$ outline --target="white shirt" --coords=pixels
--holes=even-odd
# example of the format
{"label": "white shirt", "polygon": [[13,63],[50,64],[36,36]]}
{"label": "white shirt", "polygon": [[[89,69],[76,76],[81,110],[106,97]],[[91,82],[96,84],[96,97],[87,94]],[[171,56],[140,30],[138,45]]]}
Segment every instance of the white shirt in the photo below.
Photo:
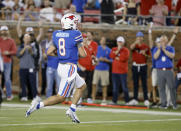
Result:
{"label": "white shirt", "polygon": [[52,22],[54,21],[54,11],[52,7],[46,7],[48,8],[44,8],[40,10],[40,18],[42,18],[48,20]]}
{"label": "white shirt", "polygon": [[3,1],[2,2],[2,3],[4,6],[12,8],[14,5],[15,4],[14,1],[10,0],[9,1],[7,0]]}

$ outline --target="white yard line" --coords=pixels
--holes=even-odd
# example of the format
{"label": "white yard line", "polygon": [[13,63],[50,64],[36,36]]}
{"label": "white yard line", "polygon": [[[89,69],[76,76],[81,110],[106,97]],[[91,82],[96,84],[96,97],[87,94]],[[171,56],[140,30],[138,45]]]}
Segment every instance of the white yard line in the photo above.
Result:
{"label": "white yard line", "polygon": [[[135,123],[140,122],[144,123],[149,122],[161,122],[176,121],[181,121],[181,119],[160,119],[156,120],[131,120],[115,121],[95,121],[81,122],[81,124],[102,124],[117,123]],[[74,124],[71,122],[58,122],[60,123],[56,122],[58,123],[34,123],[18,124],[0,124],[0,127],[15,126],[32,126],[47,125],[65,125]]]}
{"label": "white yard line", "polygon": [[[169,116],[181,116],[181,113],[179,112],[174,112],[160,111],[156,111],[142,110],[126,109],[117,109],[107,108],[103,108],[87,107],[79,107],[78,110],[83,111],[97,111],[104,112],[119,113],[128,113],[139,114],[154,115]],[[18,108],[16,107],[21,108],[27,108],[31,105],[25,104],[12,104],[4,103],[3,102],[2,107],[11,107]],[[51,106],[44,108],[47,109],[61,109],[65,110],[68,109],[68,106],[64,106],[60,105],[62,106]]]}

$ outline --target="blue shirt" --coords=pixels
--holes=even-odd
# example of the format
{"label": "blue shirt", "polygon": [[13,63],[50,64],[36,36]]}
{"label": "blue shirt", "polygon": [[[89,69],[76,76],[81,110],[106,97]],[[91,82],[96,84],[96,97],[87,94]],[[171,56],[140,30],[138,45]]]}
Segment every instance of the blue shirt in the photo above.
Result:
{"label": "blue shirt", "polygon": [[[112,60],[109,56],[109,55],[111,51],[111,49],[110,48],[106,46],[105,50],[104,48],[101,47],[103,46],[98,46],[97,52],[97,56],[95,56],[99,59],[101,57],[103,57],[109,59],[111,61]],[[109,63],[100,61],[99,64],[94,68],[97,70],[109,70]]]}
{"label": "blue shirt", "polygon": [[60,63],[72,63],[77,64],[78,58],[78,49],[77,44],[83,41],[82,35],[80,31],[76,30],[58,30],[53,32],[53,42],[55,46],[57,49],[57,53],[59,60]]}
{"label": "blue shirt", "polygon": [[[156,68],[172,68],[173,66],[173,60],[171,58],[164,54],[164,53],[161,49],[160,55],[157,60],[156,58],[155,61]],[[175,53],[175,49],[171,46],[166,46],[166,50],[172,53]],[[155,54],[158,49],[157,47],[156,47],[153,52],[153,56]]]}
{"label": "blue shirt", "polygon": [[[56,56],[49,56],[48,54],[47,59],[47,67],[51,67],[52,68],[57,69],[59,61],[58,57]],[[46,53],[48,49],[49,48],[46,48]]]}
{"label": "blue shirt", "polygon": [[153,56],[154,52],[154,49],[157,47],[155,46],[154,45],[151,49],[152,59],[152,68],[156,68],[156,63],[154,62],[156,62],[154,58],[154,54]]}
{"label": "blue shirt", "polygon": [[79,13],[83,13],[84,12],[84,8],[83,10],[85,4],[87,3],[87,0],[73,0],[72,4],[76,6],[76,12]]}

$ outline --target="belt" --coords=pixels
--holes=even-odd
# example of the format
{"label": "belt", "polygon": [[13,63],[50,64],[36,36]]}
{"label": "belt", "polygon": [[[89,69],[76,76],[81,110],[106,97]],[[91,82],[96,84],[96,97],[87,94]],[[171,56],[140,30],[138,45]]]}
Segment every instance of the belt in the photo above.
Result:
{"label": "belt", "polygon": [[70,62],[66,63],[59,63],[62,64],[66,64],[73,65],[77,65],[73,63],[68,63]]}
{"label": "belt", "polygon": [[172,68],[157,68],[160,70],[166,71],[167,70],[172,70]]}
{"label": "belt", "polygon": [[135,62],[133,62],[133,65],[136,66],[145,66],[146,64],[147,63],[142,64],[138,64]]}

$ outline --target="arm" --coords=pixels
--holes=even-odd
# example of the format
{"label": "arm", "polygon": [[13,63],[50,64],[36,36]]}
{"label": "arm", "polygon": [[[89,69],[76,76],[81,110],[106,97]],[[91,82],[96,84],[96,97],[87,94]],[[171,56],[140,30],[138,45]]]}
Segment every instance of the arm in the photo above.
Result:
{"label": "arm", "polygon": [[129,50],[125,51],[124,50],[124,54],[123,52],[119,57],[119,61],[124,62],[128,60],[129,58],[129,54],[130,56]]}
{"label": "arm", "polygon": [[135,49],[137,43],[139,43],[139,40],[137,38],[134,43],[130,45],[130,49],[133,50]]}
{"label": "arm", "polygon": [[42,23],[43,25],[42,21],[39,21],[39,33],[36,39],[37,42],[39,43],[43,35],[43,32]]}
{"label": "arm", "polygon": [[[78,46],[78,50],[80,57],[86,57],[87,55],[86,51],[85,50],[83,45],[82,44],[81,42]],[[81,44],[81,45],[80,46],[80,44]]]}
{"label": "arm", "polygon": [[172,44],[176,37],[177,32],[178,34],[179,28],[180,27],[176,27],[176,29],[175,27],[173,31],[174,33],[171,38],[168,44],[166,45],[170,45],[168,46],[172,45]]}
{"label": "arm", "polygon": [[161,49],[159,47],[156,52],[154,54],[154,59],[158,59],[159,55],[160,57]]}
{"label": "arm", "polygon": [[124,5],[124,9],[123,16],[123,20],[125,21],[127,13],[127,7],[128,6]]}
{"label": "arm", "polygon": [[22,32],[21,25],[23,18],[24,20],[23,16],[21,16],[18,22],[16,30],[17,30],[18,37],[21,37],[22,36]]}
{"label": "arm", "polygon": [[175,53],[170,52],[167,50],[165,49],[167,48],[162,48],[162,49],[165,54],[166,55],[172,59],[175,57]]}
{"label": "arm", "polygon": [[152,30],[152,26],[153,22],[152,24],[151,22],[148,32],[149,36],[148,34],[149,38],[149,47],[152,48],[154,44],[153,45],[152,32],[151,28]]}
{"label": "arm", "polygon": [[56,51],[56,47],[54,45],[50,45],[50,46],[47,51],[47,55],[52,56],[56,56],[55,51]]}

